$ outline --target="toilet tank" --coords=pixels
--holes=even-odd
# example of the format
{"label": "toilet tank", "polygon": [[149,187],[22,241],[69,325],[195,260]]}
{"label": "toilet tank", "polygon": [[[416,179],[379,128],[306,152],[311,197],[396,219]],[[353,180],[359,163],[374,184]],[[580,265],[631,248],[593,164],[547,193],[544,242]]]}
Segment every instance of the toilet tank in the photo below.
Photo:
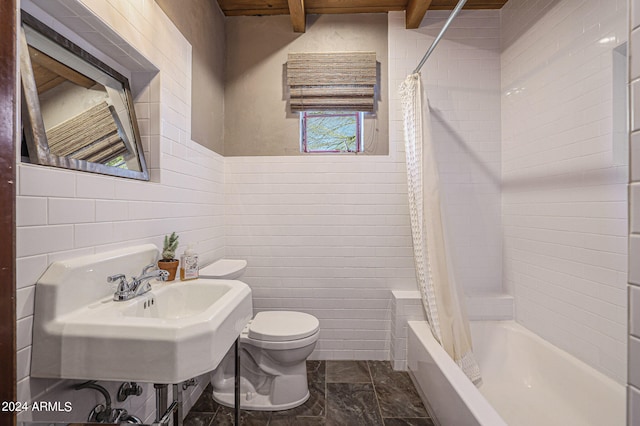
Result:
{"label": "toilet tank", "polygon": [[218,279],[227,279],[231,280],[236,279],[242,276],[247,266],[247,261],[242,259],[221,259],[199,269],[199,277],[203,278]]}

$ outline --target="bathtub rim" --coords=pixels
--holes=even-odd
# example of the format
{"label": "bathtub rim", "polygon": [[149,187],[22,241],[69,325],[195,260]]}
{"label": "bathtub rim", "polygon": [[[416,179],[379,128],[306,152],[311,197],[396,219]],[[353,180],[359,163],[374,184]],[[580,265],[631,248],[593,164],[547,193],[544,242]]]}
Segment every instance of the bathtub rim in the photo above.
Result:
{"label": "bathtub rim", "polygon": [[[508,426],[505,421],[468,378],[435,339],[426,321],[408,321],[409,331],[414,333],[444,377],[458,396],[470,415],[476,420],[478,425],[485,426]],[[409,374],[421,397],[430,416],[436,424],[441,425],[438,415],[411,368],[410,361],[407,366]]]}

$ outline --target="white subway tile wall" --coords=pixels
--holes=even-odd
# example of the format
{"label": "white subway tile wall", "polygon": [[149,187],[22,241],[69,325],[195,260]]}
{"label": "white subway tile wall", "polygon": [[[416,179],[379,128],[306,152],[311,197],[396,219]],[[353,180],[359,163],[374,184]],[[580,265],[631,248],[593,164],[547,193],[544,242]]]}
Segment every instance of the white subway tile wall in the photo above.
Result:
{"label": "white subway tile wall", "polygon": [[271,309],[299,310],[315,315],[320,319],[320,338],[312,357],[319,359],[388,359],[389,347],[390,289],[415,287],[406,201],[405,175],[401,164],[388,157],[335,156],[328,162],[326,156],[316,157],[232,157],[226,159],[226,256],[248,259],[248,267],[243,279],[252,287],[254,307],[257,311]]}
{"label": "white subway tile wall", "polygon": [[[177,231],[181,236],[179,252],[191,242],[203,261],[212,261],[224,255],[224,158],[190,141],[191,47],[153,0],[62,1],[22,0],[22,7],[72,39],[81,42],[65,24],[89,42],[94,42],[104,54],[94,49],[96,55],[106,54],[123,67],[133,71],[149,71],[151,62],[160,71],[147,86],[137,93],[135,101],[147,161],[151,168],[152,182],[142,182],[18,163],[17,294],[18,398],[22,401],[38,400],[72,402],[72,419],[83,421],[102,396],[93,390],[71,391],[69,381],[29,378],[35,282],[52,261],[149,242],[161,247],[164,234]],[[117,404],[150,424],[155,418],[154,388],[146,384],[143,395]],[[20,420],[71,420],[69,414],[23,412]],[[185,409],[189,409],[208,382],[208,377],[201,377],[198,385],[184,393]],[[101,382],[114,396],[120,383]],[[219,29],[223,33],[223,19],[220,15]],[[128,55],[132,48],[138,51],[137,56]]]}
{"label": "white subway tile wall", "polygon": [[626,1],[543,1],[510,0],[502,9],[503,24],[501,65],[502,81],[502,205],[504,233],[504,285],[515,295],[517,321],[556,345],[620,382],[624,382],[626,373],[627,307],[626,287],[627,263],[627,166],[613,162],[613,94],[613,49],[627,41]]}
{"label": "white subway tile wall", "polygon": [[467,294],[466,300],[467,314],[469,320],[510,320],[514,319],[514,296],[503,293],[495,293],[493,294]]}
{"label": "white subway tile wall", "polygon": [[[457,280],[467,293],[498,293],[502,291],[502,248],[500,206],[500,138],[500,12],[495,10],[462,11],[452,23],[442,40],[422,69],[422,81],[426,89],[431,113],[432,131],[449,234],[450,249]],[[429,11],[418,29],[405,30],[403,13],[389,14],[390,109],[391,113],[390,136],[402,154],[402,117],[397,87],[414,69],[449,16],[449,11]]]}
{"label": "white subway tile wall", "polygon": [[[640,123],[637,119],[631,125],[630,149],[631,157],[630,172],[631,178],[629,188],[630,199],[629,210],[631,227],[629,238],[629,255],[628,259],[629,271],[628,275],[629,289],[629,343],[628,354],[629,358],[628,391],[628,414],[627,425],[632,426],[640,423],[640,375],[637,370],[640,358],[640,300],[640,271],[638,266],[640,262],[640,204],[640,162]],[[640,0],[630,0],[629,5],[630,24],[629,47],[629,55],[633,58],[640,58]],[[634,67],[629,73],[629,84],[632,88],[640,79],[640,67]],[[636,99],[636,91],[630,101],[631,115],[635,116],[640,109],[640,101]]]}

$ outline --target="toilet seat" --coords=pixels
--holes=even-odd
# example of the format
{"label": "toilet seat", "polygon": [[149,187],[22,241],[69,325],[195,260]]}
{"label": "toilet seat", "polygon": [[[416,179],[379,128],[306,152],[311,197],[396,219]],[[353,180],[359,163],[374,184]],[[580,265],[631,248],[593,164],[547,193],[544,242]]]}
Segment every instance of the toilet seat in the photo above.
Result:
{"label": "toilet seat", "polygon": [[286,350],[302,348],[313,343],[318,340],[319,333],[317,332],[309,336],[301,339],[286,341],[266,341],[249,338],[246,333],[241,334],[240,343],[250,345],[257,348],[271,350]]}
{"label": "toilet seat", "polygon": [[289,311],[264,311],[258,313],[248,325],[248,332],[247,336],[251,339],[256,340],[274,342],[280,342],[298,340],[308,337],[316,333],[319,329],[319,322],[317,318],[306,313]]}

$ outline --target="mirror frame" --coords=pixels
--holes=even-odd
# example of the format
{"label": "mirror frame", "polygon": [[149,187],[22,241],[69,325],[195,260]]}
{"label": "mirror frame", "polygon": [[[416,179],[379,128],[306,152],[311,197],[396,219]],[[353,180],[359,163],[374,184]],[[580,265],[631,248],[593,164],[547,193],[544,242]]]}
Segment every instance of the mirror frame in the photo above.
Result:
{"label": "mirror frame", "polygon": [[113,78],[122,84],[126,99],[137,152],[136,154],[140,165],[141,171],[125,169],[82,160],[59,156],[50,152],[46,132],[40,110],[40,104],[24,28],[21,26],[20,45],[20,71],[22,86],[22,115],[23,129],[31,163],[68,169],[148,181],[149,177],[138,127],[129,83],[128,79],[83,49],[21,9],[21,21],[55,43]]}

